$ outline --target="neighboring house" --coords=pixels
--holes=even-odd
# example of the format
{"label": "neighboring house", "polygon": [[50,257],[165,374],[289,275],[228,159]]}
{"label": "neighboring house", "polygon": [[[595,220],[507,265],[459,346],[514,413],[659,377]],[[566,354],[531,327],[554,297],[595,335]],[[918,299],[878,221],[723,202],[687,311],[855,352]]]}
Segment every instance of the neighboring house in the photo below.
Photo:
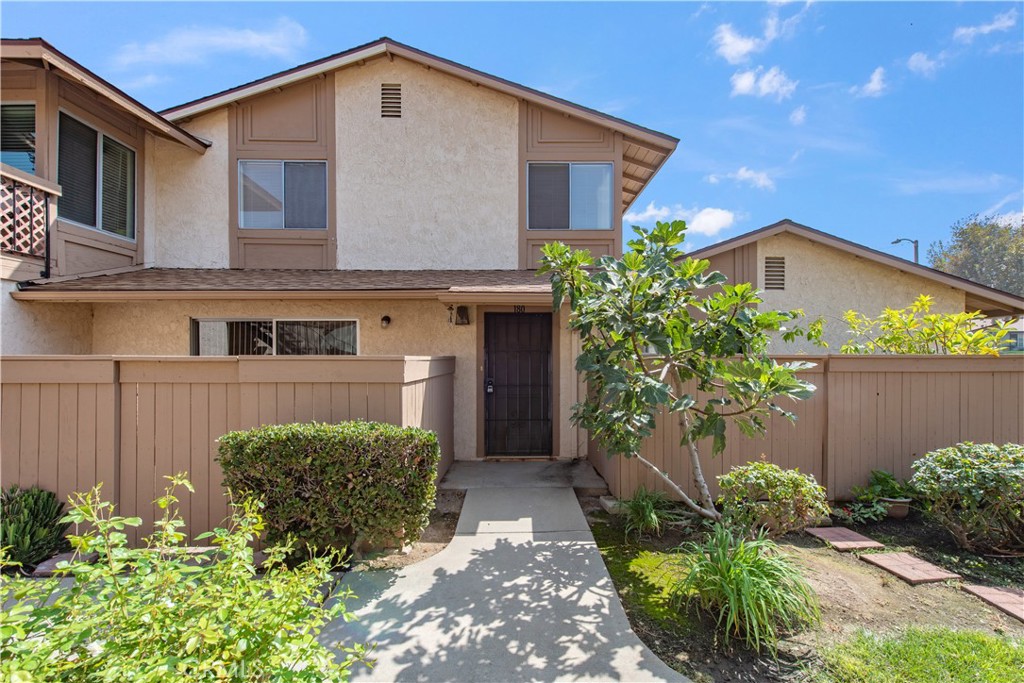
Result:
{"label": "neighboring house", "polygon": [[585,455],[585,438],[566,419],[581,390],[573,367],[577,345],[551,310],[550,288],[534,271],[542,244],[557,239],[602,255],[622,252],[622,216],[676,147],[677,139],[384,39],[156,114],[39,39],[3,40],[1,81],[3,108],[2,354],[187,355],[414,355],[455,357],[455,457],[462,460],[495,455],[573,457]]}
{"label": "neighboring house", "polygon": [[849,340],[848,328],[842,317],[845,312],[852,309],[872,317],[880,314],[886,308],[907,308],[921,293],[933,297],[932,313],[979,311],[988,317],[1024,314],[1024,298],[908,261],[796,223],[787,219],[690,253],[692,257],[710,259],[712,268],[722,272],[733,282],[750,282],[763,291],[764,306],[778,310],[803,309],[808,319],[824,318],[824,340],[830,345],[826,351],[801,339],[789,344],[777,339],[773,344],[774,352],[838,353],[841,346]]}

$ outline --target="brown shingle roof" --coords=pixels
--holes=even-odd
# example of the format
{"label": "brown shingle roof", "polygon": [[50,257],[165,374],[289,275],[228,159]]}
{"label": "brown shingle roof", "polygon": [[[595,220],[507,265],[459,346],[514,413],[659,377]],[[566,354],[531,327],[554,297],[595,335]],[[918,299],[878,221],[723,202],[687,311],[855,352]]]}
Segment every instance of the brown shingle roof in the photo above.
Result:
{"label": "brown shingle roof", "polygon": [[299,270],[185,269],[150,268],[121,273],[26,285],[22,290],[29,292],[101,292],[154,291],[180,292],[239,291],[304,291],[343,292],[431,290],[445,291],[451,289],[474,291],[500,290],[532,292],[550,290],[547,279],[536,275],[536,271],[504,270]]}

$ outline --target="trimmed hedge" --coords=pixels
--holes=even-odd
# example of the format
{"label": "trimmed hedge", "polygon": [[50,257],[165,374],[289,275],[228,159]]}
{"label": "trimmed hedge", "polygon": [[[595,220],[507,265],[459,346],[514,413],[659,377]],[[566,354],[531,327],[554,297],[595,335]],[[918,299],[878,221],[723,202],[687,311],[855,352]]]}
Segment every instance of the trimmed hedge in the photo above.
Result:
{"label": "trimmed hedge", "polygon": [[379,423],[358,421],[335,424],[305,423],[266,426],[246,431],[230,432],[219,439],[219,450],[225,485],[236,495],[259,497],[266,504],[263,512],[269,543],[276,544],[293,537],[298,551],[331,549],[352,550],[365,545],[380,546],[400,538],[405,542],[417,541],[435,504],[435,478],[441,450],[434,432]]}

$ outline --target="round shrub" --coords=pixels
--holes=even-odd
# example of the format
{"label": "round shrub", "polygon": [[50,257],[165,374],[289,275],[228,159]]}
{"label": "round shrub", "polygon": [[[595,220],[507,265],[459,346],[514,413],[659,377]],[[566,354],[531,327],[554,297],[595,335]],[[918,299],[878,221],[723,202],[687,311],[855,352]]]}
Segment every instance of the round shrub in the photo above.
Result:
{"label": "round shrub", "polygon": [[817,483],[814,476],[802,473],[797,469],[785,469],[763,460],[732,468],[728,474],[718,476],[724,513],[729,524],[753,534],[764,527],[772,537],[802,529],[829,515],[830,509],[826,501],[826,490]]}
{"label": "round shrub", "polygon": [[435,481],[440,452],[436,434],[424,430],[379,423],[357,421],[334,424],[304,423],[265,426],[256,429],[229,433],[220,438],[219,452],[225,485],[236,495],[259,497],[266,504],[263,512],[269,543],[276,544],[293,537],[297,551],[334,549],[349,550],[401,541],[410,543],[418,539],[435,504]]}
{"label": "round shrub", "polygon": [[960,546],[970,551],[1010,555],[1024,555],[1024,447],[1017,444],[996,445],[966,442],[930,452],[912,464],[915,473],[909,482],[915,488],[929,515],[946,528]]}

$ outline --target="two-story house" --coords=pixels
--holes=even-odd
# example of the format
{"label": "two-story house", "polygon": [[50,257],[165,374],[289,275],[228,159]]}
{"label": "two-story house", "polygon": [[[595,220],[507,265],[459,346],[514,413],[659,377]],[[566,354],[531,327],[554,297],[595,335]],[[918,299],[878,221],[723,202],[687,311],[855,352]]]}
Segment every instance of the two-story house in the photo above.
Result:
{"label": "two-story house", "polygon": [[579,393],[573,340],[552,310],[549,285],[534,272],[542,244],[557,239],[602,255],[622,253],[622,216],[676,147],[677,139],[384,38],[157,114],[39,39],[2,41],[2,158],[4,227],[1,353],[182,356],[332,355],[455,356],[454,458],[501,456],[577,457],[585,454],[585,441],[567,420]]}

